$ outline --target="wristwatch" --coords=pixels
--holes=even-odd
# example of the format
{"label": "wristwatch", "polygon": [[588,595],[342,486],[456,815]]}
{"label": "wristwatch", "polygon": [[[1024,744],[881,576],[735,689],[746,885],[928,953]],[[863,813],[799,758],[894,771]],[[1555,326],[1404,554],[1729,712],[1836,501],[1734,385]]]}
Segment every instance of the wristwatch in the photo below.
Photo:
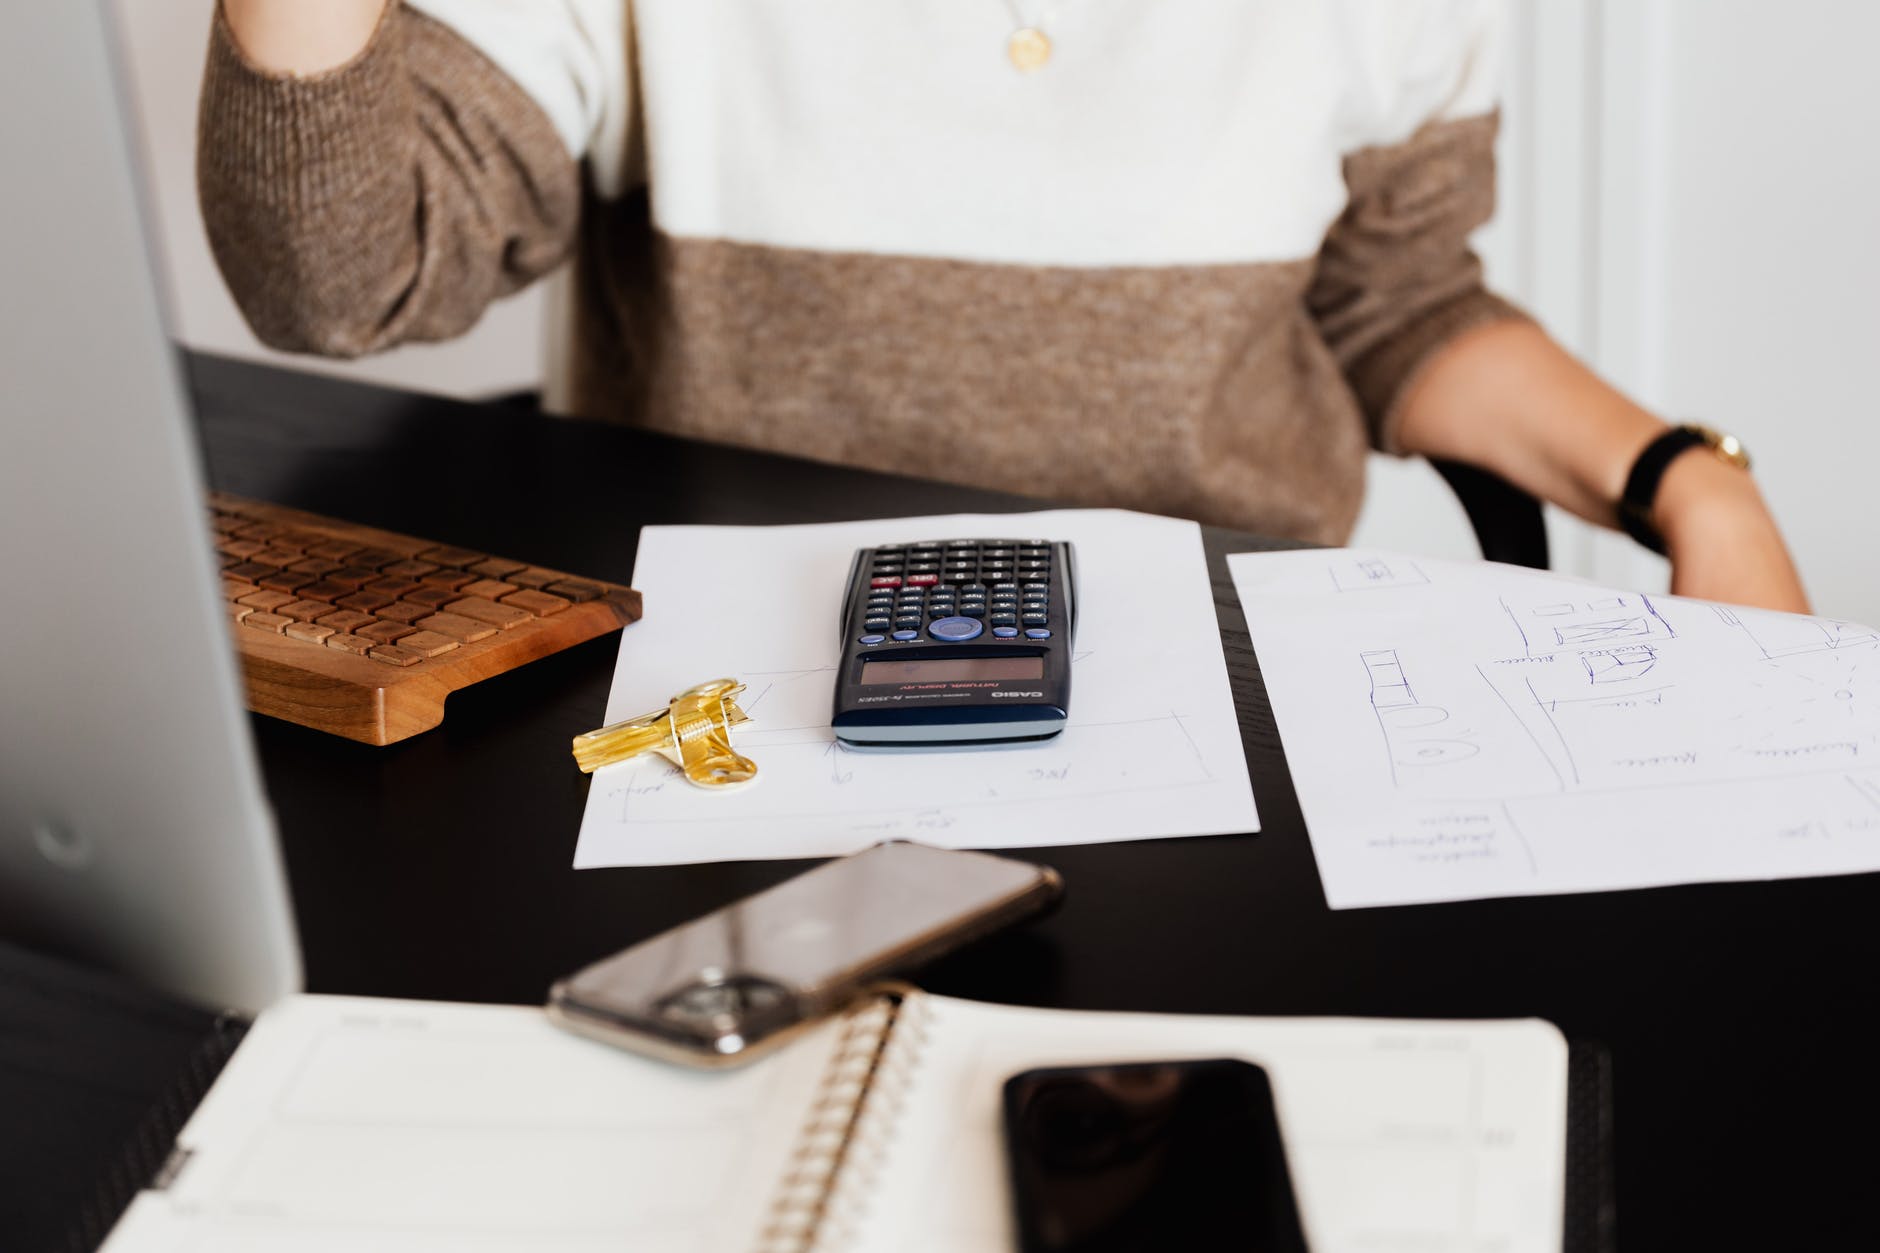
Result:
{"label": "wristwatch", "polygon": [[1660,554],[1665,552],[1664,540],[1651,520],[1651,511],[1662,479],[1671,462],[1685,452],[1696,447],[1706,447],[1724,463],[1748,471],[1750,459],[1741,442],[1734,436],[1703,425],[1687,423],[1672,428],[1651,441],[1639,455],[1631,469],[1618,504],[1618,519],[1623,529],[1640,544]]}

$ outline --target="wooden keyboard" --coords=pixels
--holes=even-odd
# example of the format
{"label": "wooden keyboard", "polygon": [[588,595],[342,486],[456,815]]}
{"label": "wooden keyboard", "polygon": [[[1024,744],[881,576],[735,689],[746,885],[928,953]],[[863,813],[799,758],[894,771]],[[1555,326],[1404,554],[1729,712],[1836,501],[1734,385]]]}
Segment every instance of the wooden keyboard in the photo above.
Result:
{"label": "wooden keyboard", "polygon": [[250,709],[371,745],[394,743],[440,724],[448,693],[623,626],[641,616],[641,594],[631,589],[478,552],[218,493],[211,496],[211,519],[222,570],[224,595],[245,673]]}

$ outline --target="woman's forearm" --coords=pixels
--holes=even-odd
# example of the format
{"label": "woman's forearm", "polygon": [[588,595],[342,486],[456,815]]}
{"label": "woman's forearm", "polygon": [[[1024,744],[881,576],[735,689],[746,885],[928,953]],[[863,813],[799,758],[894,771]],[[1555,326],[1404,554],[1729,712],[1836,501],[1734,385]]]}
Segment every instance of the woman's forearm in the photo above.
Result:
{"label": "woman's forearm", "polygon": [[223,0],[224,15],[243,53],[259,68],[276,73],[308,76],[336,68],[351,60],[367,46],[389,0]]}
{"label": "woman's forearm", "polygon": [[[1442,349],[1414,382],[1399,417],[1398,439],[1406,451],[1482,466],[1536,496],[1603,526],[1617,525],[1616,506],[1639,452],[1666,429],[1664,422],[1611,387],[1531,323],[1510,320],[1477,328]],[[1805,612],[1807,599],[1781,537],[1750,475],[1698,450],[1681,455],[1667,470],[1654,503],[1652,519],[1673,561],[1673,591],[1706,598]]]}

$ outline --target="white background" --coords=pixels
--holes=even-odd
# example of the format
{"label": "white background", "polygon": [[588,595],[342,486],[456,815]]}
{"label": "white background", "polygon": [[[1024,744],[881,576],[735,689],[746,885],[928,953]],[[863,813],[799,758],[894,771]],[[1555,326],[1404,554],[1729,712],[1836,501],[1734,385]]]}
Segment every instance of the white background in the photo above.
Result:
{"label": "white background", "polygon": [[[1870,67],[1880,40],[1880,4],[1849,0],[1509,0],[1515,25],[1504,119],[1501,216],[1481,240],[1494,284],[1537,314],[1556,336],[1659,413],[1702,420],[1740,434],[1757,458],[1757,475],[1788,533],[1818,611],[1880,624],[1880,564],[1866,544],[1880,468],[1880,410],[1870,392],[1880,349],[1880,230],[1873,207],[1880,199],[1880,79]],[[140,0],[122,6],[182,337],[191,346],[247,356],[271,356],[247,332],[216,276],[194,202],[194,107],[212,0]],[[467,338],[445,346],[409,348],[349,366],[298,359],[298,363],[413,387],[471,395],[537,384],[543,371],[545,298],[539,287],[496,307]],[[1476,552],[1462,513],[1427,466],[1373,459],[1372,494],[1353,543],[1457,556]],[[1554,568],[1631,586],[1662,587],[1664,565],[1623,540],[1555,519]]]}

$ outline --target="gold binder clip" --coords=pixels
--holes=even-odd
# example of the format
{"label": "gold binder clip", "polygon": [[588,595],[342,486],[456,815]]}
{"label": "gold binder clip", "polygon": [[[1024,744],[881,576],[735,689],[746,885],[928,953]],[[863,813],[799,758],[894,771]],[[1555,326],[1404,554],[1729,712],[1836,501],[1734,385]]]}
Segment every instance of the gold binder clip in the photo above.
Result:
{"label": "gold binder clip", "polygon": [[696,686],[674,697],[667,708],[631,718],[573,738],[573,750],[578,766],[584,773],[649,752],[657,752],[681,768],[690,783],[711,789],[749,782],[757,774],[757,765],[731,748],[730,729],[751,719],[733,700],[745,690],[743,683],[726,678]]}

